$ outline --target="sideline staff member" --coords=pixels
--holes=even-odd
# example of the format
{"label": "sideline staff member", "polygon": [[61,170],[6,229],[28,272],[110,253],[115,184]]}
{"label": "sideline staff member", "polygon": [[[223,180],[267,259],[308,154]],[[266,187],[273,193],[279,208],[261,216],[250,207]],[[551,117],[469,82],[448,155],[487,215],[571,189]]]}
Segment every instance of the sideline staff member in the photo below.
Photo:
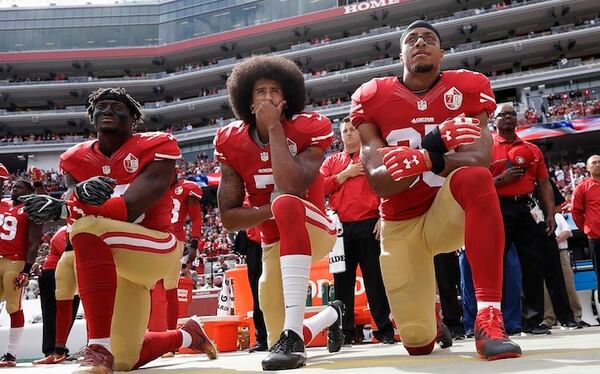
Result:
{"label": "sideline staff member", "polygon": [[331,208],[337,213],[342,224],[346,266],[346,272],[334,274],[335,290],[336,298],[342,301],[347,308],[343,318],[343,327],[346,344],[351,344],[354,333],[354,309],[356,270],[359,264],[363,276],[367,297],[373,318],[379,328],[374,337],[384,344],[395,344],[392,324],[389,318],[390,310],[381,273],[379,258],[380,251],[379,234],[379,199],[369,186],[359,159],[360,139],[358,132],[347,117],[339,124],[345,151],[327,157],[320,168],[325,180],[325,193],[329,196]]}

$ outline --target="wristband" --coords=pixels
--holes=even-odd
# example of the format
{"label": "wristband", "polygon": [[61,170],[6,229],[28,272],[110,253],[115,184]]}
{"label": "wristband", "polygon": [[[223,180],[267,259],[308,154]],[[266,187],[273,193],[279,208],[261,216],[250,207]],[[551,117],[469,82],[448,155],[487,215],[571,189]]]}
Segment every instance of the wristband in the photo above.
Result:
{"label": "wristband", "polygon": [[421,147],[428,150],[430,152],[436,152],[442,154],[442,155],[448,152],[448,150],[442,138],[438,127],[437,126],[423,138],[421,143]]}
{"label": "wristband", "polygon": [[31,270],[32,266],[32,264],[30,263],[25,263],[23,270],[22,269],[21,273],[29,274]]}
{"label": "wristband", "polygon": [[428,151],[429,157],[431,161],[432,165],[431,171],[435,174],[438,174],[442,172],[445,168],[445,163],[444,154],[433,151]]}
{"label": "wristband", "polygon": [[128,215],[127,206],[123,197],[116,197],[108,200],[103,205],[96,206],[78,201],[71,201],[68,203],[71,208],[76,211],[80,211],[87,215],[100,216],[106,218],[122,221],[127,221]]}

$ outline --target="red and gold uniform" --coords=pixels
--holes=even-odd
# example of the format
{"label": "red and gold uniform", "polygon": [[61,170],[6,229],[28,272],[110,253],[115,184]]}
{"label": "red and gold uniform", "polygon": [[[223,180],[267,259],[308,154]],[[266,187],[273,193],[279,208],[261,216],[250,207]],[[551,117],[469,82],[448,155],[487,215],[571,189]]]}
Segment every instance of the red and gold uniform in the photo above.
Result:
{"label": "red and gold uniform", "polygon": [[[150,306],[149,291],[157,281],[165,276],[168,265],[179,262],[180,246],[171,231],[171,220],[172,200],[168,191],[132,223],[94,216],[86,216],[76,219],[69,235],[76,253],[77,275],[81,295],[86,311],[90,344],[97,338],[104,338],[105,331],[110,328],[111,345],[117,370],[131,370],[138,361],[148,321]],[[182,156],[173,135],[157,132],[134,134],[108,158],[98,150],[98,141],[83,142],[61,154],[60,168],[79,182],[95,176],[106,176],[116,180],[113,197],[121,196],[135,179],[151,162],[177,159]],[[107,313],[113,314],[110,326],[95,322]],[[86,305],[86,294],[92,295]],[[115,280],[109,274],[116,274]],[[105,247],[110,251],[106,256]],[[89,253],[92,248],[97,253]],[[89,307],[93,302],[97,307]]]}
{"label": "red and gold uniform", "polygon": [[[490,172],[484,167],[464,167],[454,170],[446,179],[431,172],[421,173],[410,187],[402,192],[382,198],[381,215],[383,219],[381,239],[381,266],[390,306],[404,344],[408,347],[433,347],[433,340],[436,335],[434,268],[432,258],[438,253],[454,251],[466,243],[471,263],[486,262],[486,251],[500,259],[503,246],[502,222],[497,199],[487,208],[481,203],[495,194]],[[352,96],[351,121],[358,128],[366,122],[375,124],[389,146],[408,146],[419,149],[423,137],[444,121],[462,115],[473,118],[483,112],[492,113],[496,107],[494,96],[487,78],[479,73],[463,70],[442,72],[429,90],[420,97],[401,83],[397,77],[376,78],[362,85]],[[479,269],[475,277],[479,282],[476,287],[477,296],[489,300],[501,300],[501,261],[496,261],[492,270],[478,265],[472,266]],[[492,222],[485,217],[486,210],[497,211]]]}
{"label": "red and gold uniform", "polygon": [[[273,347],[283,329],[285,312],[280,264],[280,252],[292,248],[306,248],[314,261],[324,257],[333,246],[335,239],[335,228],[324,213],[324,201],[323,180],[319,175],[311,185],[302,198],[280,193],[275,184],[271,163],[271,154],[269,145],[262,147],[257,144],[250,134],[250,125],[241,121],[237,121],[227,126],[219,129],[214,140],[216,159],[235,170],[243,180],[250,206],[255,207],[271,204],[274,217],[257,226],[263,247],[263,272],[259,285],[259,296],[261,308],[264,312],[268,336],[268,345]],[[292,155],[298,154],[310,147],[316,147],[327,150],[333,138],[330,120],[320,114],[307,112],[296,115],[282,123],[289,150]],[[295,203],[305,219],[300,222],[288,222],[285,218],[277,219],[280,204],[287,200]]]}
{"label": "red and gold uniform", "polygon": [[11,199],[2,199],[0,202],[0,274],[2,281],[0,284],[0,299],[6,300],[6,308],[8,313],[11,314],[21,310],[21,300],[23,288],[14,289],[14,281],[17,276],[23,269],[26,260],[28,234],[30,222],[26,214],[22,209],[22,204],[15,205]]}
{"label": "red and gold uniform", "polygon": [[[196,199],[200,201],[202,197],[202,189],[197,183],[185,180],[178,180],[176,184],[172,186],[170,193],[172,201],[171,221],[173,225],[172,231],[179,243],[181,243],[179,251],[179,258],[183,255],[186,238],[185,225],[189,215],[192,222],[190,236],[198,241],[202,233],[202,211],[200,206],[190,209],[189,199]],[[179,309],[177,290],[181,265],[178,260],[172,267],[162,281],[167,304],[166,305],[166,329],[173,330],[176,328]],[[155,292],[162,292],[161,287],[155,287],[152,291],[153,306],[152,304],[151,320],[155,320],[154,316],[159,315],[158,319],[162,321],[165,317],[164,310],[158,306],[161,304],[155,304]],[[150,330],[159,329],[151,324]]]}
{"label": "red and gold uniform", "polygon": [[[200,186],[196,182],[185,180],[179,180],[171,190],[171,196],[173,203],[171,221],[173,225],[173,232],[178,241],[185,241],[186,237],[185,228],[185,224],[188,216],[190,215],[189,206],[187,202],[188,198],[193,198],[199,201],[202,199],[203,192]],[[201,231],[202,227],[197,225],[192,225],[190,235],[193,238],[198,238],[202,235]],[[191,217],[193,222],[193,217]]]}

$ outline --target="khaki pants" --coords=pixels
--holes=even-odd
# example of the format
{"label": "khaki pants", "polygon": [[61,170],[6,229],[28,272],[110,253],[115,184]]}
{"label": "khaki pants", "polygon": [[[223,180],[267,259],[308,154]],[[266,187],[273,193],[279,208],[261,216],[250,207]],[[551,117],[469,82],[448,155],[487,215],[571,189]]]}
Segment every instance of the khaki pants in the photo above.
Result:
{"label": "khaki pants", "polygon": [[18,311],[22,308],[21,301],[25,287],[14,290],[14,281],[17,276],[23,269],[24,265],[24,261],[14,261],[3,258],[0,258],[0,275],[1,279],[0,286],[0,300],[5,300],[7,313],[10,314]]}
{"label": "khaki pants", "polygon": [[[582,309],[575,287],[574,280],[574,276],[571,265],[571,260],[570,251],[567,249],[560,249],[560,259],[565,285],[567,291],[570,307],[573,312],[574,316],[576,322],[580,322],[582,315]],[[543,323],[551,327],[555,325],[557,321],[549,295],[547,288],[544,285],[544,321]]]}
{"label": "khaki pants", "polygon": [[[280,241],[271,246],[263,249],[262,263],[263,267],[263,271],[259,281],[259,304],[264,316],[267,333],[268,346],[271,347],[277,342],[283,330],[285,318],[285,309],[282,282],[280,259]],[[320,260],[328,254],[335,242],[336,236],[321,227],[314,225],[307,219],[305,226],[309,234],[313,262]],[[306,205],[315,208],[310,202],[300,199]],[[322,218],[329,220],[323,214]],[[280,235],[286,235],[281,230]]]}
{"label": "khaki pants", "polygon": [[450,181],[456,170],[447,177],[438,192],[430,209],[423,215],[412,219],[401,221],[383,221],[382,226],[380,264],[390,307],[404,345],[410,347],[420,347],[430,343],[437,334],[435,311],[435,301],[436,289],[433,258],[436,254],[454,251],[464,245],[464,230],[465,218],[464,211],[454,198],[450,190]]}
{"label": "khaki pants", "polygon": [[79,219],[74,223],[70,234],[71,238],[80,233],[89,233],[99,237],[108,243],[112,239],[119,242],[124,242],[123,238],[132,242],[143,241],[148,245],[142,249],[133,249],[141,247],[123,244],[109,244],[112,250],[117,276],[117,288],[110,336],[112,351],[115,359],[114,370],[131,370],[138,361],[148,323],[150,311],[150,290],[158,280],[164,278],[172,268],[172,264],[179,261],[182,243],[175,241],[170,245],[172,234],[148,229],[140,225],[126,222],[91,216]]}

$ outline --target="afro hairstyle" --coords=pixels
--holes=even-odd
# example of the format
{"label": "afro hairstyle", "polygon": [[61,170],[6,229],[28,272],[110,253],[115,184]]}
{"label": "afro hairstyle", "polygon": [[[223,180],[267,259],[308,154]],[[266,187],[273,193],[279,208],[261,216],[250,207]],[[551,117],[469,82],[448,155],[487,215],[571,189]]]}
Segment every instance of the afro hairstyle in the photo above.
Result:
{"label": "afro hairstyle", "polygon": [[304,77],[302,73],[294,62],[288,59],[278,56],[253,56],[235,66],[227,81],[227,87],[229,94],[229,100],[236,118],[245,122],[255,124],[255,117],[251,110],[253,89],[255,82],[261,79],[273,80],[279,82],[282,87],[284,97],[287,104],[284,110],[285,117],[289,119],[293,116],[303,111],[305,107],[307,95],[304,83]]}

